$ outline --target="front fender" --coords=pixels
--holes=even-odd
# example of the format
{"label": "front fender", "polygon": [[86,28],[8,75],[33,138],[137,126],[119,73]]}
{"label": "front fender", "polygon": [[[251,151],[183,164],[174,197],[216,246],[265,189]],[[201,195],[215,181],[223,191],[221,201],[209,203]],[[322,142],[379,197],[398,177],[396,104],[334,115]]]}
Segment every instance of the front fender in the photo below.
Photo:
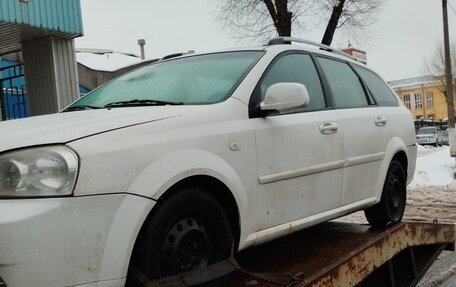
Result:
{"label": "front fender", "polygon": [[233,195],[236,201],[238,209],[241,215],[247,209],[248,201],[246,190],[241,179],[229,163],[217,155],[203,150],[195,149],[186,149],[177,151],[161,156],[145,168],[135,179],[129,188],[129,192],[158,200],[170,187],[182,180],[189,177],[197,175],[203,175],[210,176],[219,180],[226,185]]}

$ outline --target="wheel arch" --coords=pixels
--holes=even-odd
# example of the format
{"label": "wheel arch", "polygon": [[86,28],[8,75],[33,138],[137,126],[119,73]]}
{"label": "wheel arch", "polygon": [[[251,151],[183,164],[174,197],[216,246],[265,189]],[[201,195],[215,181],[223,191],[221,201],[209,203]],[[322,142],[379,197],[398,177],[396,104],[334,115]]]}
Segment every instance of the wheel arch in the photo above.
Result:
{"label": "wheel arch", "polygon": [[[155,213],[161,205],[161,203],[166,201],[170,197],[184,188],[198,188],[206,191],[213,196],[216,200],[224,209],[233,233],[234,243],[234,250],[237,250],[239,245],[241,226],[239,209],[234,196],[227,186],[223,182],[216,178],[208,175],[193,175],[178,181],[162,194],[154,206],[149,212],[145,218],[134,241],[129,264],[129,270],[136,257],[143,256],[137,252],[143,241],[151,220]],[[210,192],[216,188],[217,192]]]}
{"label": "wheel arch", "polygon": [[407,176],[409,161],[407,154],[407,147],[401,138],[395,137],[389,143],[386,149],[385,156],[382,163],[380,168],[376,186],[375,185],[376,195],[376,203],[380,202],[383,186],[387,173],[390,164],[393,160],[397,160],[401,164],[404,169],[407,181]]}
{"label": "wheel arch", "polygon": [[[241,219],[239,208],[236,200],[230,189],[220,180],[212,176],[206,175],[193,175],[177,182],[166,191],[157,201],[157,208],[160,204],[160,202],[164,201],[174,193],[186,187],[198,187],[210,193],[225,210],[227,216],[230,223],[235,241],[236,247],[238,246],[240,238],[240,232],[241,226],[240,217]],[[152,214],[155,208],[149,213]]]}
{"label": "wheel arch", "polygon": [[232,166],[226,160],[215,154],[204,150],[194,149],[186,149],[177,151],[163,155],[148,166],[140,173],[131,185],[129,189],[131,193],[153,199],[157,202],[151,209],[147,211],[147,215],[141,223],[138,232],[133,240],[130,263],[135,255],[136,246],[143,240],[144,232],[155,212],[159,207],[161,203],[183,187],[197,187],[207,190],[223,207],[226,213],[230,223],[235,241],[235,251],[241,245],[248,232],[244,226],[243,215],[247,212],[248,200],[246,189],[240,176]]}
{"label": "wheel arch", "polygon": [[402,150],[398,150],[393,157],[391,161],[395,160],[399,162],[401,165],[404,171],[406,179],[405,177],[406,182],[407,180],[408,160],[406,152]]}

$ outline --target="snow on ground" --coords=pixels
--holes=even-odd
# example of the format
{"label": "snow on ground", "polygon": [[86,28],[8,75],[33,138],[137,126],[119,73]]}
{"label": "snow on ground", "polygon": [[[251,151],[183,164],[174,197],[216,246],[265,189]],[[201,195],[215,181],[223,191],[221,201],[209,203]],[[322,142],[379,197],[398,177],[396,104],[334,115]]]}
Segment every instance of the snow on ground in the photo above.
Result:
{"label": "snow on ground", "polygon": [[450,157],[449,146],[439,147],[440,148],[418,146],[418,152],[414,179],[408,187],[406,212],[404,217],[406,220],[425,221],[437,220],[443,222],[456,223],[456,181],[454,177],[455,169],[455,158]]}
{"label": "snow on ground", "polygon": [[449,156],[449,147],[447,146],[437,148],[418,145],[418,152],[414,179],[409,186],[409,188],[436,186],[449,186],[454,184],[455,180],[453,175],[455,166],[455,159]]}

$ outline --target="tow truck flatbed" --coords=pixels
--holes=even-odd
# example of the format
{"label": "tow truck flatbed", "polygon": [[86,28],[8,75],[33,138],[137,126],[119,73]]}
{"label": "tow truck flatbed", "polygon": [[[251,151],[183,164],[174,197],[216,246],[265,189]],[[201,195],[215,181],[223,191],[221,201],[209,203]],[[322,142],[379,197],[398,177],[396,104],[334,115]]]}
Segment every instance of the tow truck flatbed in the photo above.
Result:
{"label": "tow truck flatbed", "polygon": [[[444,249],[455,251],[455,224],[404,222],[389,228],[373,228],[368,225],[355,224],[338,222],[328,222],[257,247],[248,249],[236,255],[236,260],[242,268],[251,272],[258,272],[276,274],[288,273],[297,279],[289,286],[303,287],[308,286],[395,286],[416,286],[421,278]],[[270,287],[279,285],[256,278],[241,272],[236,272],[229,277],[229,286],[251,286]]]}
{"label": "tow truck flatbed", "polygon": [[388,228],[374,228],[368,225],[338,222],[334,221],[321,224],[312,228],[306,229],[257,247],[247,249],[224,261],[188,272],[154,280],[149,280],[138,270],[134,270],[134,277],[141,287],[164,287],[207,286],[201,284],[227,275],[227,287],[251,286],[262,287],[290,286],[297,287],[338,287],[364,286],[383,287],[403,287],[416,286],[425,273],[443,250],[455,251],[456,229],[455,224],[412,222],[404,222]]}

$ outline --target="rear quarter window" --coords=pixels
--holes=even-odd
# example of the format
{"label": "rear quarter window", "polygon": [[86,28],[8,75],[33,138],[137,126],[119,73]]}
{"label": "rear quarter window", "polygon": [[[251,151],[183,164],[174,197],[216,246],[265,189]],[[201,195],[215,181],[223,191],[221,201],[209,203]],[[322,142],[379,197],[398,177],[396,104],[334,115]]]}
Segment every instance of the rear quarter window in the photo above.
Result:
{"label": "rear quarter window", "polygon": [[367,86],[370,92],[373,96],[379,106],[398,106],[398,102],[396,97],[393,92],[389,89],[388,85],[377,75],[371,71],[367,69],[357,65],[353,65],[353,67]]}

